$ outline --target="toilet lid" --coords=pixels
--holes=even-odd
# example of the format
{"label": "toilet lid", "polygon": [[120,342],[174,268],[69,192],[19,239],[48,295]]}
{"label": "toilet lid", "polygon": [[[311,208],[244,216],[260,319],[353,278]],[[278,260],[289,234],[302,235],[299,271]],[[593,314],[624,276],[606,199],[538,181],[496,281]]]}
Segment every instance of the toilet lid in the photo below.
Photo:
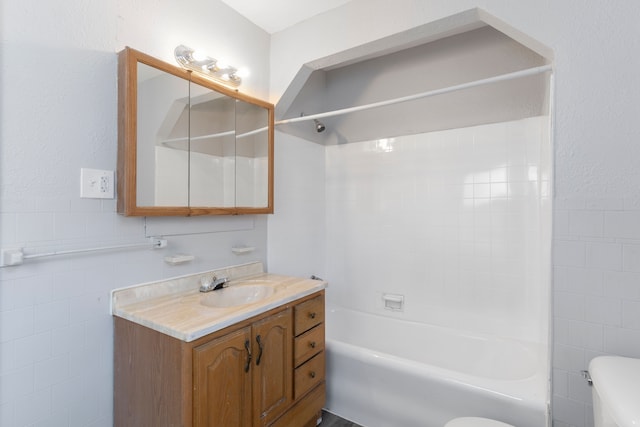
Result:
{"label": "toilet lid", "polygon": [[462,417],[460,418],[456,418],[446,423],[445,427],[514,427],[514,426],[495,420],[485,418],[477,417]]}
{"label": "toilet lid", "polygon": [[639,426],[640,421],[640,379],[640,359],[617,356],[600,356],[591,360],[589,367],[593,385],[616,425],[623,427]]}

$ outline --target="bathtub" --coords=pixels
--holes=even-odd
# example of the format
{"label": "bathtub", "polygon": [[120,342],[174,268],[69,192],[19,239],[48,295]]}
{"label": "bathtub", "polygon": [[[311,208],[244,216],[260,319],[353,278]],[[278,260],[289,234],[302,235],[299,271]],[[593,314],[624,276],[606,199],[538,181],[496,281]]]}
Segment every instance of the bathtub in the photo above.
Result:
{"label": "bathtub", "polygon": [[540,346],[518,341],[465,333],[441,327],[412,322],[341,308],[328,308],[326,324],[327,382],[327,395],[326,410],[367,427],[441,427],[450,419],[463,416],[477,416],[491,418],[512,424],[518,427],[543,427],[548,425],[548,365],[546,351]]}

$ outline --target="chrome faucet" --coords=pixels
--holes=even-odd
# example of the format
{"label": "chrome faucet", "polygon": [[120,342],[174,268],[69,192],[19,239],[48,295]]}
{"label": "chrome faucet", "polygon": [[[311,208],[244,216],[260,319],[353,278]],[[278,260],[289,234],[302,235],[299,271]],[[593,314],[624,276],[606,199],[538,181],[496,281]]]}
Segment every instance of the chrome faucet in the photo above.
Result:
{"label": "chrome faucet", "polygon": [[214,274],[214,276],[200,278],[201,285],[199,289],[200,292],[208,292],[218,290],[228,286],[228,278],[224,277],[218,278]]}

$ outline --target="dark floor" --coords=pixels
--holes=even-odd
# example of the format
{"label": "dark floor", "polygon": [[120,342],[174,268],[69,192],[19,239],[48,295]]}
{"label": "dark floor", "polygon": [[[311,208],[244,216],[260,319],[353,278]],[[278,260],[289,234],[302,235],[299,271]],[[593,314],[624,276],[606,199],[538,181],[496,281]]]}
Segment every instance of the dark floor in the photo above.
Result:
{"label": "dark floor", "polygon": [[352,422],[344,419],[336,415],[323,411],[322,422],[319,426],[322,427],[364,427]]}

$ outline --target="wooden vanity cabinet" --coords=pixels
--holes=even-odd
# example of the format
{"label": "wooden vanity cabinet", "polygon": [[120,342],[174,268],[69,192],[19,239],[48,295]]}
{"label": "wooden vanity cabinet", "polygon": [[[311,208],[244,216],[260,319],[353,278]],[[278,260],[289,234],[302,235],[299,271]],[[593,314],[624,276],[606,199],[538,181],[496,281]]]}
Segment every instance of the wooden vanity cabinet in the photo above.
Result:
{"label": "wooden vanity cabinet", "polygon": [[299,398],[325,379],[324,334],[324,296],[318,296],[305,302],[301,303],[294,308],[295,352],[294,394],[295,398]]}
{"label": "wooden vanity cabinet", "polygon": [[321,410],[324,405],[326,392],[325,381],[325,360],[324,319],[325,309],[324,291],[299,302],[294,308],[294,366],[294,406],[272,424],[272,427],[315,427],[316,421],[321,415]]}
{"label": "wooden vanity cabinet", "polygon": [[115,316],[114,397],[114,426],[133,426],[131,425],[202,427],[304,427],[313,426],[325,402],[324,337],[324,290],[236,324],[191,342],[186,342]]}
{"label": "wooden vanity cabinet", "polygon": [[193,349],[194,426],[266,426],[285,411],[293,399],[292,391],[291,310],[290,308],[257,321],[251,325],[208,342]]}
{"label": "wooden vanity cabinet", "polygon": [[251,327],[246,327],[196,347],[193,351],[194,391],[193,401],[194,411],[194,425],[214,425],[214,420],[219,420],[220,425],[237,426],[251,426],[252,412],[244,408],[251,408],[252,396],[252,378],[249,372],[245,372],[245,367],[249,362],[245,346],[251,339]]}

